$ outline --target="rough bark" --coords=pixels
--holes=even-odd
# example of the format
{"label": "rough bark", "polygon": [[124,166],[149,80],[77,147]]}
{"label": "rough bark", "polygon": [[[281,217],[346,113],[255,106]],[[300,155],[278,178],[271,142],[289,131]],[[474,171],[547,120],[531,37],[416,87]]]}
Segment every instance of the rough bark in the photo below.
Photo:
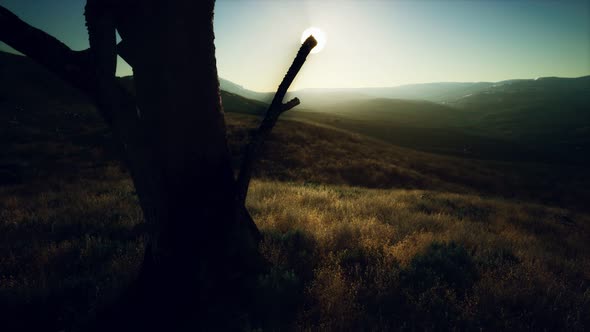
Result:
{"label": "rough bark", "polygon": [[149,247],[142,272],[139,294],[151,297],[152,302],[143,313],[151,317],[159,317],[148,325],[177,329],[193,327],[226,327],[241,312],[240,305],[245,296],[244,289],[245,279],[252,276],[258,262],[257,248],[235,203],[235,185],[225,133],[225,124],[221,107],[214,49],[213,18],[213,1],[200,1],[179,0],[172,2],[144,2],[133,13],[133,24],[116,17],[112,20],[119,22],[121,35],[131,53],[132,57],[141,143],[139,149],[148,151],[141,156],[142,161],[149,164],[147,176],[142,176],[146,169],[138,170],[134,178],[149,229]]}

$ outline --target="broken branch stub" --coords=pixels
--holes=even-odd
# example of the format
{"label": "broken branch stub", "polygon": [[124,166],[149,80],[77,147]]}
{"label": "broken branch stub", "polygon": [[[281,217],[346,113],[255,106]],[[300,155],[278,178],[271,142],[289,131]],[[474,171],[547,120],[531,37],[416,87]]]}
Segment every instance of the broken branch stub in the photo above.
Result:
{"label": "broken branch stub", "polygon": [[300,100],[298,98],[294,98],[288,102],[283,104],[281,109],[281,113],[289,110],[300,104]]}
{"label": "broken branch stub", "polygon": [[294,60],[280,84],[270,105],[259,127],[254,134],[246,149],[245,155],[243,159],[237,181],[237,199],[239,204],[244,206],[252,173],[252,169],[260,148],[269,135],[277,120],[280,114],[300,104],[300,100],[295,98],[286,103],[282,103],[288,89],[305,62],[307,57],[311,51],[318,43],[313,36],[309,36],[302,44]]}

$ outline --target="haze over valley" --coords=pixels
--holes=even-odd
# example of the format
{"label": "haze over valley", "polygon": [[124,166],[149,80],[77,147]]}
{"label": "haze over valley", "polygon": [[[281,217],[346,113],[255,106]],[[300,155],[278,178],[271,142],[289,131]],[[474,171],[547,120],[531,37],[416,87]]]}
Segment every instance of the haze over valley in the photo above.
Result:
{"label": "haze over valley", "polygon": [[[551,77],[532,79],[519,79],[497,82],[457,83],[431,83],[384,88],[332,89],[306,89],[290,92],[291,96],[302,99],[301,109],[287,114],[288,118],[312,122],[360,133],[396,144],[427,151],[451,154],[474,158],[582,164],[588,163],[590,152],[590,112],[586,109],[590,103],[590,75],[577,78],[563,78]],[[237,84],[221,79],[221,89],[232,94],[260,102],[259,109],[248,107],[246,112],[264,112],[266,103],[272,98],[272,94],[251,91]],[[256,105],[252,101],[242,100],[245,105]],[[229,109],[234,110],[233,101],[229,101]]]}

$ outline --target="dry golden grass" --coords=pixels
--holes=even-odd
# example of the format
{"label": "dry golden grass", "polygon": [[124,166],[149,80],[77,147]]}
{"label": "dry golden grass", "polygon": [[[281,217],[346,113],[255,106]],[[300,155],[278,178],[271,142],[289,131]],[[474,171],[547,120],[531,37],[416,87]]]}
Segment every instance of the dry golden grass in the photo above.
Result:
{"label": "dry golden grass", "polygon": [[[555,167],[534,165],[494,163],[438,156],[404,149],[343,132],[282,120],[264,152],[248,198],[248,206],[265,237],[260,249],[275,268],[261,279],[261,287],[279,289],[281,294],[268,308],[285,320],[272,326],[287,329],[311,330],[472,329],[517,329],[582,330],[590,326],[590,278],[588,214],[585,205],[588,177],[578,170],[554,174]],[[7,145],[0,162],[10,166],[9,183],[0,186],[0,309],[8,325],[17,324],[23,329],[33,326],[50,329],[70,325],[119,293],[136,272],[143,248],[140,211],[131,181],[106,148],[108,140],[95,117],[66,119],[68,136],[42,126],[56,120],[39,117],[1,137],[18,143]],[[228,115],[232,151],[237,156],[255,119],[251,117]]]}
{"label": "dry golden grass", "polygon": [[[279,121],[262,155],[262,159],[255,167],[256,176],[274,180],[324,184],[348,185],[372,188],[393,188],[424,189],[442,192],[468,193],[476,195],[499,196],[514,200],[530,201],[590,212],[586,199],[590,194],[590,176],[585,168],[560,165],[487,161],[446,156],[421,152],[396,146],[348,132],[295,121]],[[229,139],[236,165],[250,129],[259,121],[251,115],[227,114]]]}
{"label": "dry golden grass", "polygon": [[[409,327],[416,328],[501,328],[534,329],[551,328],[581,330],[589,320],[590,290],[590,271],[589,216],[562,209],[466,195],[417,190],[379,190],[340,186],[315,186],[263,181],[254,181],[248,201],[248,207],[266,237],[261,250],[274,265],[295,270],[295,274],[307,278],[306,294],[308,298],[298,322],[301,328],[339,330],[360,328],[381,329]],[[402,275],[411,269],[417,258],[426,255],[433,245],[452,243],[464,248],[475,267],[475,278],[469,287],[455,289],[448,284],[429,283],[422,290],[408,289]],[[444,262],[428,267],[440,279],[448,278],[448,273]],[[384,316],[389,309],[392,315],[409,312],[409,317]],[[304,244],[293,245],[293,237],[305,238]],[[303,252],[299,257],[295,251]]]}

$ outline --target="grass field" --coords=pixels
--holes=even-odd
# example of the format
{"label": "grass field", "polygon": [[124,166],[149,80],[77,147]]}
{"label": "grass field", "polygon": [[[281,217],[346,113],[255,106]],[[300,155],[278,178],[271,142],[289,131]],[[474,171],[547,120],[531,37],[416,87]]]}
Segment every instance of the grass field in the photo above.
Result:
{"label": "grass field", "polygon": [[[247,203],[264,236],[261,251],[275,267],[260,279],[260,307],[272,310],[266,329],[386,330],[391,329],[554,329],[583,330],[590,325],[590,298],[589,219],[585,202],[588,178],[582,168],[479,161],[418,152],[342,131],[297,122],[281,121],[262,155]],[[44,108],[17,109],[5,102],[2,116],[13,122],[2,134],[4,182],[0,189],[0,310],[4,324],[21,330],[43,327],[51,329],[78,323],[115,298],[135,276],[143,248],[142,216],[129,177],[117,161],[108,132],[90,107],[79,104],[49,104]],[[238,156],[256,119],[247,115],[227,114],[232,152]]]}
{"label": "grass field", "polygon": [[[444,193],[420,190],[374,190],[343,186],[311,186],[259,181],[254,183],[248,205],[266,237],[261,250],[278,269],[292,272],[277,279],[287,285],[302,283],[303,304],[295,320],[300,328],[337,330],[454,329],[582,330],[588,326],[590,298],[588,279],[590,271],[589,247],[587,243],[588,216],[571,215],[571,211],[531,204],[517,204],[499,199],[483,199],[479,196]],[[299,296],[299,291],[283,291],[283,296]]]}
{"label": "grass field", "polygon": [[[258,307],[269,318],[263,330],[589,330],[590,324],[590,210],[587,203],[590,196],[590,175],[585,167],[529,162],[500,162],[421,152],[358,134],[363,119],[338,126],[303,115],[279,122],[257,163],[247,205],[263,234],[260,250],[274,267],[259,279]],[[105,124],[81,95],[17,57],[13,66],[0,67],[23,74],[9,83],[0,80],[0,285],[0,326],[2,330],[59,330],[66,326],[82,326],[97,310],[112,303],[136,276],[144,248],[142,214],[129,176],[118,160],[115,145]],[[265,106],[257,101],[244,104],[244,98],[224,92],[230,144],[236,167],[257,117],[232,112],[257,113]],[[433,135],[423,137],[426,143],[438,140]]]}

